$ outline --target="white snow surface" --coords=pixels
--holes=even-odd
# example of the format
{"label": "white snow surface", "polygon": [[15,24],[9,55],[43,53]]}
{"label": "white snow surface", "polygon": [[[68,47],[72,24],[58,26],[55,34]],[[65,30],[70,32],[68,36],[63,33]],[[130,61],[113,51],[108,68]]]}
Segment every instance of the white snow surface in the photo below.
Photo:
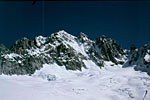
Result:
{"label": "white snow surface", "polygon": [[[149,76],[144,72],[134,71],[133,67],[123,68],[122,69],[121,65],[117,65],[111,66],[113,64],[110,62],[105,62],[105,67],[101,69],[91,61],[89,60],[85,60],[84,62],[88,68],[86,69],[82,69],[82,71],[74,71],[66,70],[64,66],[59,66],[56,64],[45,64],[42,69],[36,71],[32,76],[22,75],[18,76],[16,75],[10,76],[4,75],[0,75],[0,100],[146,100],[150,100],[150,76]],[[48,75],[55,76],[56,80],[50,81],[49,81],[44,77]],[[147,93],[144,99],[143,98],[146,92],[147,90]]]}
{"label": "white snow surface", "polygon": [[144,58],[146,60],[144,61],[150,62],[150,55],[147,53]]}
{"label": "white snow surface", "polygon": [[39,36],[35,38],[35,40],[38,46],[40,46],[45,43],[47,38],[42,36]]}

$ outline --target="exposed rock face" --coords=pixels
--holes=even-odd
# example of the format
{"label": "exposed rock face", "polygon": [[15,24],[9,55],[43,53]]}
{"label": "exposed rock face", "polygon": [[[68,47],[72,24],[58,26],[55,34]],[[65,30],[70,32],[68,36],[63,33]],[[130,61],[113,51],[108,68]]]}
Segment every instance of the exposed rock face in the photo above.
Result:
{"label": "exposed rock face", "polygon": [[9,52],[9,49],[7,48],[2,44],[0,46],[0,54],[7,52]]}
{"label": "exposed rock face", "polygon": [[113,63],[117,64],[124,63],[116,60],[123,57],[122,55],[124,55],[124,52],[122,48],[119,44],[116,43],[116,41],[111,39],[104,36],[101,37],[96,39],[95,48],[96,51],[97,49],[97,53],[99,57],[105,60],[115,62]]}
{"label": "exposed rock face", "polygon": [[4,73],[5,74],[17,74],[21,75],[26,74],[32,75],[35,71],[36,70],[41,68],[43,64],[56,63],[61,66],[65,66],[67,70],[81,70],[82,67],[86,68],[85,63],[84,65],[84,60],[91,60],[95,62],[98,66],[102,67],[104,63],[104,61],[111,61],[115,63],[116,64],[122,64],[124,61],[124,52],[121,46],[119,45],[113,40],[104,36],[101,37],[96,39],[96,41],[93,41],[88,38],[88,36],[83,33],[81,33],[79,37],[76,37],[71,35],[64,31],[58,31],[60,32],[52,33],[50,37],[46,37],[40,36],[36,37],[34,41],[27,39],[28,38],[23,38],[17,41],[16,42],[10,49],[8,49],[3,45],[0,46],[0,74]]}
{"label": "exposed rock face", "polygon": [[121,46],[120,45],[116,43],[117,42],[107,37],[103,36],[98,38],[97,38],[92,45],[89,51],[89,52],[91,59],[93,59],[99,66],[103,66],[104,61],[111,61],[116,64],[123,64],[126,58],[124,55],[125,53]]}
{"label": "exposed rock face", "polygon": [[10,49],[11,51],[18,54],[22,54],[26,53],[26,49],[30,49],[35,46],[33,41],[30,40],[26,38],[22,38],[22,39],[16,41],[16,42]]}
{"label": "exposed rock face", "polygon": [[132,66],[134,66],[134,69],[137,70],[143,71],[148,73],[150,76],[150,45],[144,45],[144,46],[138,49],[133,49],[129,51],[128,56],[128,60],[124,65],[123,67]]}

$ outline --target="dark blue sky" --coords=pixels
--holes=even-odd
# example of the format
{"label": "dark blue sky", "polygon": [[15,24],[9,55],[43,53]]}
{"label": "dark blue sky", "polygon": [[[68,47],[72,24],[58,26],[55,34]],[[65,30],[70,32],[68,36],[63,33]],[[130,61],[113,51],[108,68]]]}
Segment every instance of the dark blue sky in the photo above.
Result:
{"label": "dark blue sky", "polygon": [[88,1],[85,2],[81,1],[76,1],[62,2],[58,1],[54,2],[55,1],[36,2],[36,4],[32,6],[32,2],[28,1],[29,2],[2,2],[1,0],[0,5],[0,42],[9,47],[15,43],[15,41],[23,37],[26,37],[33,40],[35,36],[41,35],[46,36],[50,36],[51,33],[56,32],[60,30],[64,30],[73,35],[78,36],[82,32],[86,33],[90,39],[94,39],[104,34],[105,35],[117,41],[124,48],[129,48],[131,44],[135,44],[138,48],[146,44],[150,44],[150,1],[131,1],[92,1],[94,2]]}

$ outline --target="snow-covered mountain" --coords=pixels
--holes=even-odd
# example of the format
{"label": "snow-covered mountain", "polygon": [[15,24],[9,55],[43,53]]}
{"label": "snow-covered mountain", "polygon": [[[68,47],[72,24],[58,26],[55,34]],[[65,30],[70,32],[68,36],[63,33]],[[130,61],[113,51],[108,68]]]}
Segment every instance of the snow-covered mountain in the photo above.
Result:
{"label": "snow-covered mountain", "polygon": [[123,64],[125,60],[124,52],[122,47],[113,40],[104,36],[102,36],[93,41],[88,38],[88,36],[83,33],[81,33],[79,37],[72,36],[72,35],[62,30],[62,31],[57,32],[50,35],[52,36],[46,37],[40,36],[36,37],[34,41],[24,38],[17,40],[15,44],[9,49],[8,49],[2,45],[0,48],[0,74],[4,73],[5,74],[16,74],[20,75],[27,74],[31,75],[32,74],[37,70],[41,68],[43,64],[51,64],[56,63],[60,66],[64,66],[69,70],[81,70],[82,67],[86,68],[85,64],[84,64],[83,60],[90,60],[92,61],[100,67],[104,67],[104,61],[111,61],[115,64]]}
{"label": "snow-covered mountain", "polygon": [[96,38],[96,40],[90,40],[86,34],[82,33],[77,37],[70,34],[63,30],[52,34],[48,37],[38,36],[33,40],[25,38],[16,41],[16,42],[12,47],[8,49],[4,45],[0,45],[0,100],[65,100],[150,100],[150,76],[147,74],[150,74],[150,45],[145,45],[137,50],[134,46],[129,50],[123,49],[116,41],[109,38],[103,35],[103,36]]}

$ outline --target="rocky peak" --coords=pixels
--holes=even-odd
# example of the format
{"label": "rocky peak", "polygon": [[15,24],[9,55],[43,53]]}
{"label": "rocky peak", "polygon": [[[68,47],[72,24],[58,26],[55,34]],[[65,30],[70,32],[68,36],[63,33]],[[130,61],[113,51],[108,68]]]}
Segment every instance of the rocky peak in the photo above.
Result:
{"label": "rocky peak", "polygon": [[26,48],[27,49],[30,49],[35,46],[33,41],[28,39],[24,37],[25,38],[22,38],[16,41],[14,45],[10,48],[11,51],[16,53],[21,54],[25,53]]}
{"label": "rocky peak", "polygon": [[111,43],[116,42],[110,38],[109,38],[104,35],[100,36],[102,37],[96,38],[96,44],[105,44],[103,43],[107,44],[105,43],[113,44]]}
{"label": "rocky peak", "polygon": [[89,50],[92,46],[94,42],[95,41],[90,40],[87,35],[81,32],[79,37],[78,38],[80,44],[82,45],[83,44],[85,48],[86,53],[88,53]]}
{"label": "rocky peak", "polygon": [[78,37],[81,43],[88,42],[89,42],[89,39],[87,35],[81,32],[79,37]]}
{"label": "rocky peak", "polygon": [[0,53],[3,53],[9,50],[9,49],[4,46],[6,45],[1,44],[0,47]]}
{"label": "rocky peak", "polygon": [[59,41],[71,41],[73,39],[74,41],[75,36],[72,35],[68,33],[63,30],[59,31],[55,33],[51,34],[51,38],[56,40]]}
{"label": "rocky peak", "polygon": [[117,43],[115,43],[117,42],[113,40],[103,35],[103,36],[100,37],[96,39],[95,46],[95,50],[96,50],[98,55],[104,59],[110,61],[111,61],[117,64],[118,63],[124,63],[120,60],[119,62],[118,59],[122,59],[122,57],[124,53],[123,48]]}
{"label": "rocky peak", "polygon": [[144,45],[143,47],[130,50],[128,54],[128,60],[124,65],[123,67],[132,66],[134,65],[134,69],[136,70],[145,71],[143,72],[148,72],[149,75],[150,73],[150,45],[146,45],[148,44]]}

